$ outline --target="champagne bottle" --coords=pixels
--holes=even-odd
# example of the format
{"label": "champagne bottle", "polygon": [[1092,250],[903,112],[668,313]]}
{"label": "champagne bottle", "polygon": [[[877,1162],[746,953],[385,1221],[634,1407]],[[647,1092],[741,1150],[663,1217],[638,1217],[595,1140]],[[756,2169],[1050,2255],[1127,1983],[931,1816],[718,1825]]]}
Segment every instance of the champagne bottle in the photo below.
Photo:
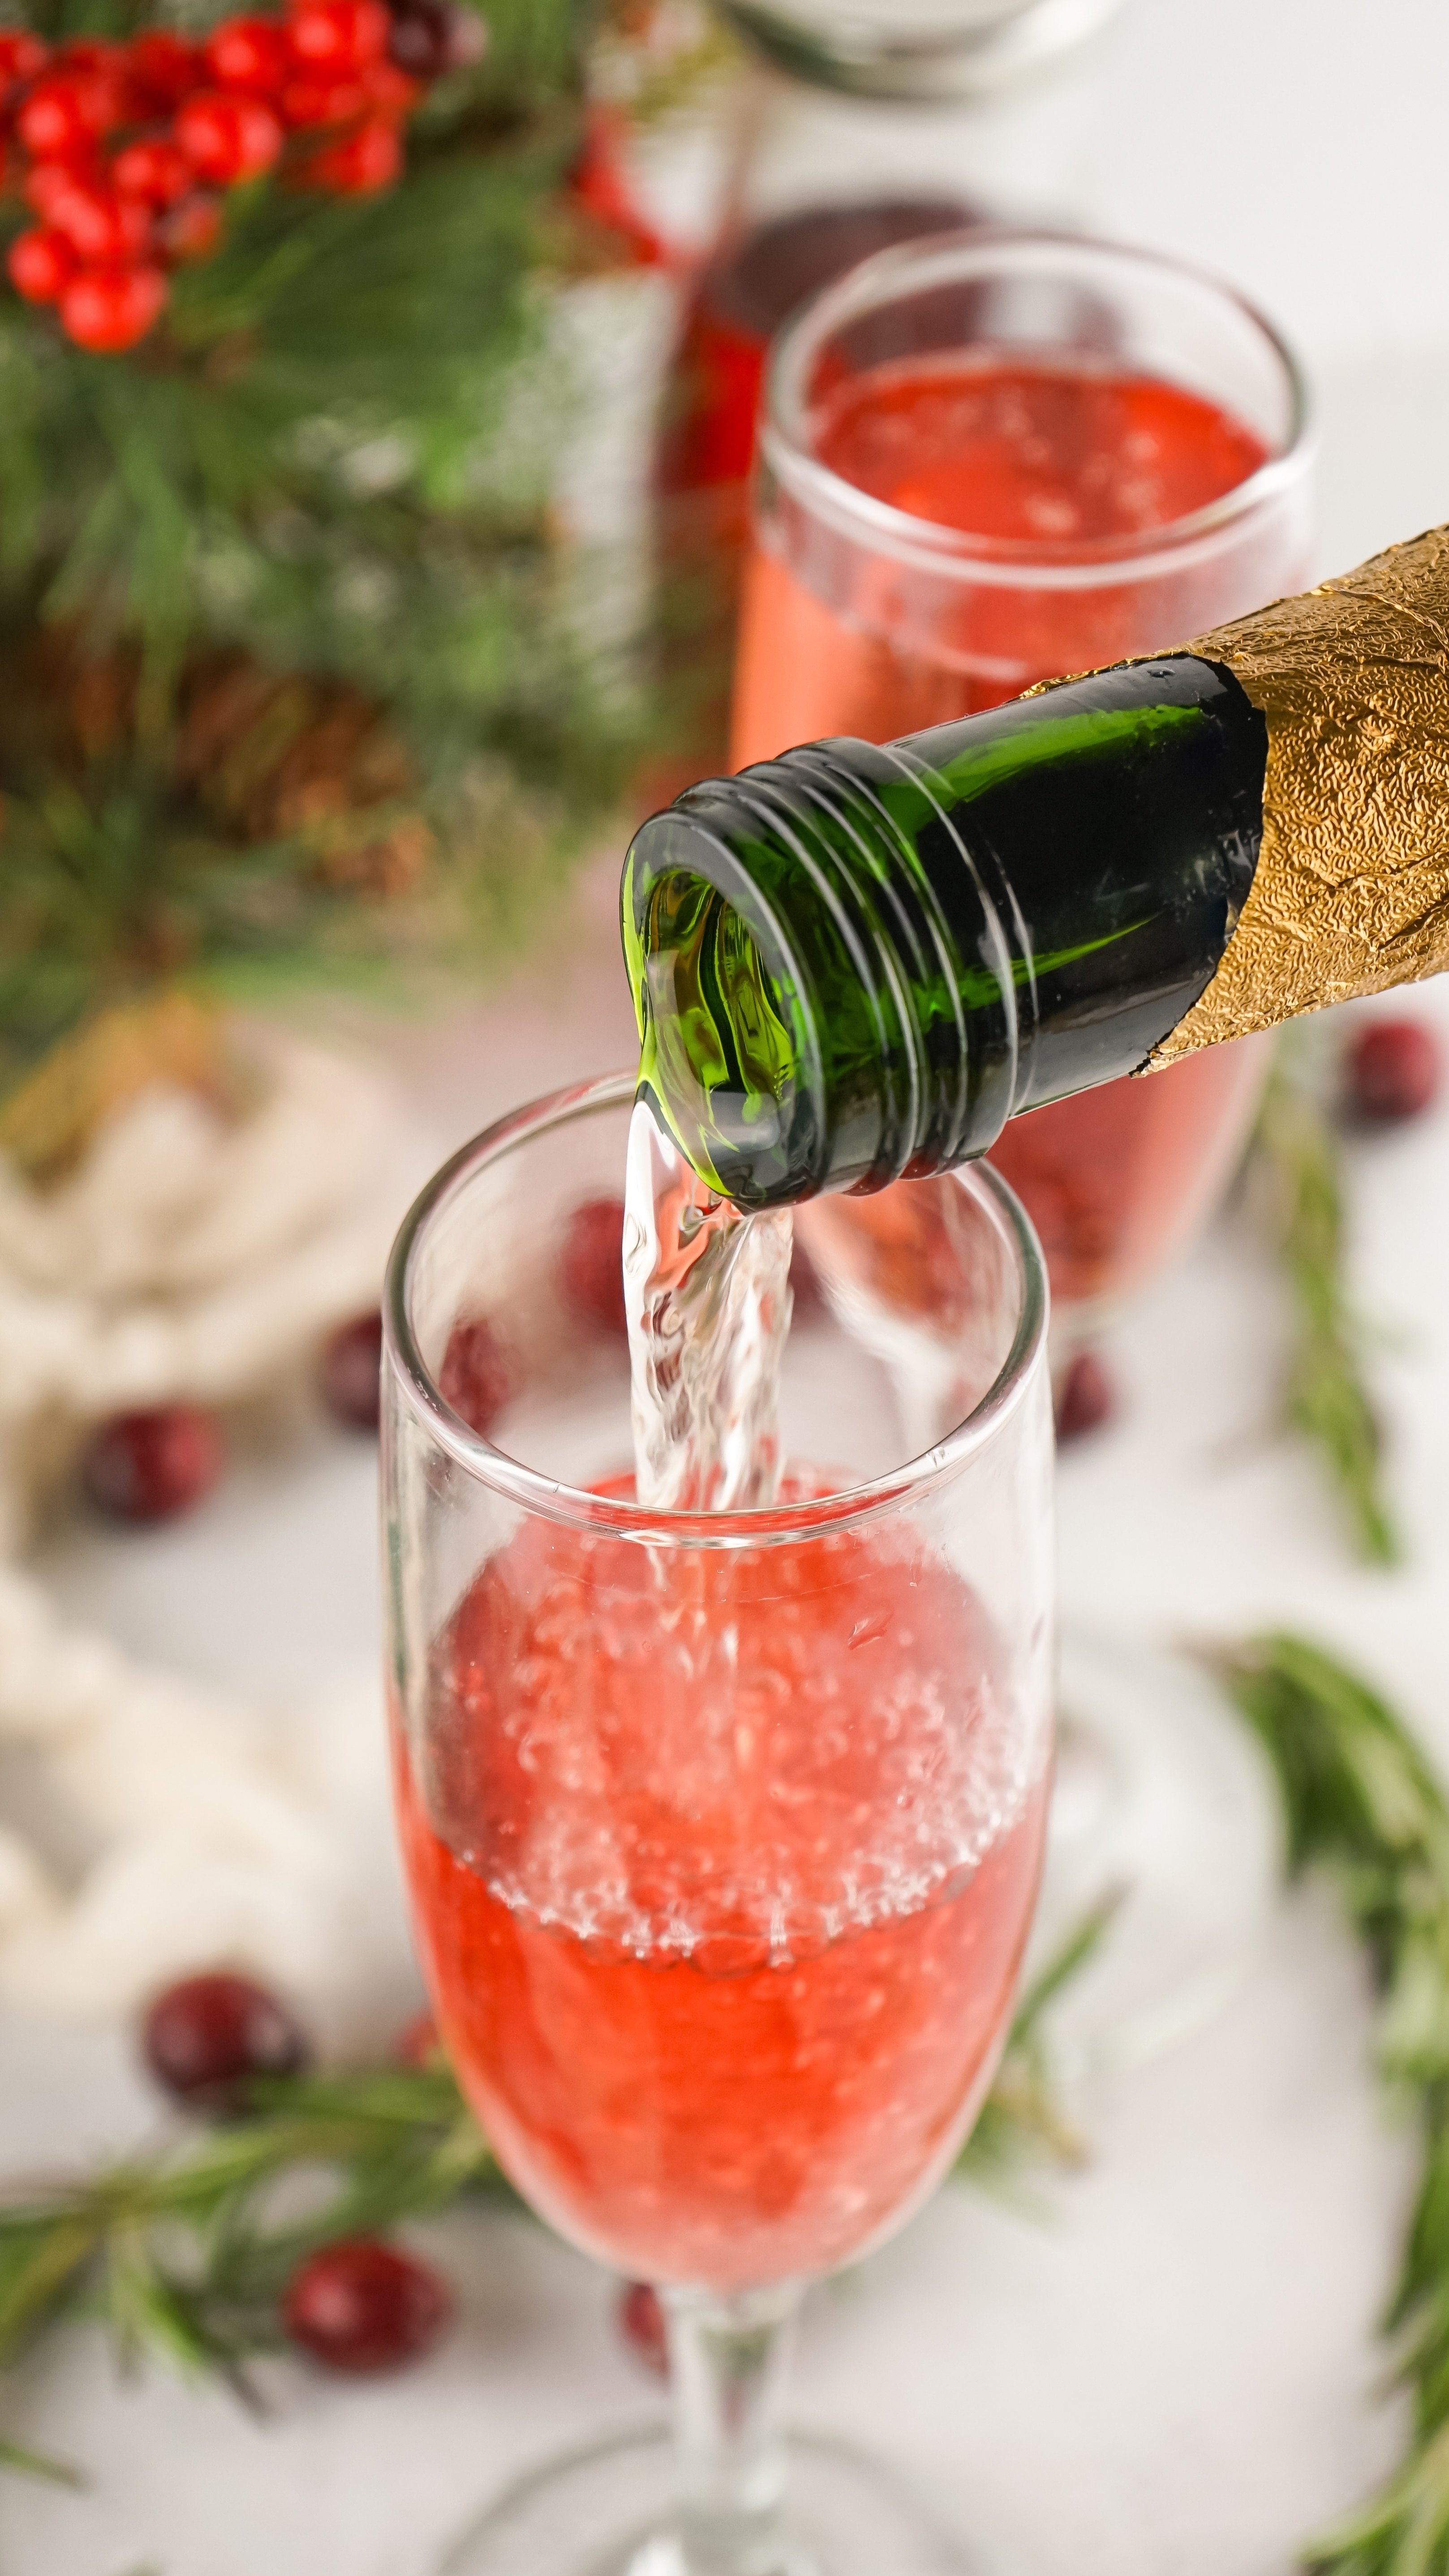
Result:
{"label": "champagne bottle", "polygon": [[1438,529],[1318,588],[1158,655],[1040,689],[1011,704],[882,746],[834,739],[689,790],[636,834],[623,871],[623,937],[641,1035],[640,1088],[702,1179],[749,1209],[946,1169],[988,1149],[1008,1116],[1334,1002],[1438,971],[1449,962],[1449,529]]}

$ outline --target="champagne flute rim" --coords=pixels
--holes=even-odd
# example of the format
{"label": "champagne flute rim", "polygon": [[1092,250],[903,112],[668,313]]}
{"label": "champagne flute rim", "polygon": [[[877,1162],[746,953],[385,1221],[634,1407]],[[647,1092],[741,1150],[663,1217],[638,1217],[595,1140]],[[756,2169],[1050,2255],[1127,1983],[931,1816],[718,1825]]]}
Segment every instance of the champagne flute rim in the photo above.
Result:
{"label": "champagne flute rim", "polygon": [[723,1549],[783,1544],[858,1527],[950,1481],[995,1441],[1024,1398],[1046,1343],[1049,1300],[1044,1261],[1035,1232],[1019,1199],[991,1165],[976,1161],[952,1176],[981,1193],[1016,1255],[1022,1294],[1012,1343],[994,1379],[968,1415],[923,1454],[880,1476],[820,1497],[743,1511],[699,1512],[660,1510],[574,1486],[529,1467],[476,1431],[446,1403],[418,1347],[409,1307],[413,1259],[433,1221],[439,1220],[481,1167],[573,1117],[631,1102],[637,1077],[630,1069],[571,1085],[510,1112],[458,1149],[421,1190],[398,1231],[389,1259],[382,1303],[385,1368],[412,1415],[463,1470],[530,1513],[646,1545]]}
{"label": "champagne flute rim", "polygon": [[[759,440],[759,463],[816,516],[856,541],[944,579],[1017,589],[1078,590],[1110,586],[1181,571],[1216,551],[1226,535],[1303,483],[1314,461],[1315,433],[1308,385],[1295,355],[1277,328],[1250,298],[1213,271],[1143,246],[1044,230],[975,226],[920,237],[871,254],[805,304],[781,330],[770,357]],[[813,453],[807,397],[808,370],[831,333],[903,292],[968,281],[977,272],[1027,275],[1047,269],[1054,260],[1155,275],[1206,294],[1243,317],[1278,362],[1289,399],[1285,442],[1250,475],[1201,508],[1140,532],[1078,541],[1068,553],[1050,540],[985,537],[918,516],[864,491]]]}

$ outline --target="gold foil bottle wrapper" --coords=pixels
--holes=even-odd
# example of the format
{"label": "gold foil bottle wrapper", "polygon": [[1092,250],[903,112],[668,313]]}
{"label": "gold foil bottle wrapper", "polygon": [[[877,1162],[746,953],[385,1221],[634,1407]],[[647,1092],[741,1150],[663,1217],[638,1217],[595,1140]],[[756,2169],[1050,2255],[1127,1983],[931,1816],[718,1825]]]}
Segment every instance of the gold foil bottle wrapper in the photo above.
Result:
{"label": "gold foil bottle wrapper", "polygon": [[1268,746],[1261,853],[1243,910],[1205,993],[1148,1059],[1148,1071],[1206,1045],[1226,1042],[1333,1003],[1434,974],[1449,966],[1449,528],[1441,527],[1375,557],[1357,570],[1196,638],[1181,649],[1229,668],[1268,723]]}

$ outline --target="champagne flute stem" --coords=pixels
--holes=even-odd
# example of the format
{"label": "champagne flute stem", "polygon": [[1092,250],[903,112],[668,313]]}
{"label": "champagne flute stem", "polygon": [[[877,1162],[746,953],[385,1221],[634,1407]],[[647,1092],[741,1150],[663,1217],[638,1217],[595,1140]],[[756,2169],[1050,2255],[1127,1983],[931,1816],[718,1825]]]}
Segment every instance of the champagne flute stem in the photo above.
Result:
{"label": "champagne flute stem", "polygon": [[787,2462],[780,2414],[781,2394],[801,2291],[797,2284],[725,2297],[678,2289],[664,2293],[671,2369],[681,2562],[688,2576],[795,2576],[779,2524]]}

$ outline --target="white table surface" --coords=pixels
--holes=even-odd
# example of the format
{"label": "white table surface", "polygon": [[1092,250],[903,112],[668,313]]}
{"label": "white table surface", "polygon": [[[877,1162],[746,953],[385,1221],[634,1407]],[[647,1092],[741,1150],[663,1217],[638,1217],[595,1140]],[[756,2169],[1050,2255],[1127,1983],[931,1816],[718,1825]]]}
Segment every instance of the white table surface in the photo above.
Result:
{"label": "white table surface", "polygon": [[[1210,2029],[1088,2103],[1094,2161],[1022,2215],[950,2189],[889,2250],[812,2304],[796,2383],[799,2416],[859,2433],[936,2480],[1004,2566],[1088,2576],[1267,2576],[1391,2462],[1400,2430],[1372,2339],[1411,2176],[1403,2142],[1386,2130],[1366,2074],[1366,1991],[1324,1899],[1285,1903],[1252,1983]],[[1082,207],[1099,229],[1159,243],[1235,274],[1297,337],[1321,393],[1324,570],[1449,513],[1449,193],[1441,153],[1449,20],[1434,0],[1223,0],[1210,12],[1130,0],[1086,153]],[[259,2428],[221,2396],[152,2379],[120,2389],[94,2335],[56,2344],[0,2397],[6,2429],[85,2462],[92,2484],[78,2497],[0,2478],[0,2576],[421,2576],[438,2541],[513,2467],[651,2403],[613,2343],[602,2277],[522,2221],[471,2216],[439,2231],[465,2296],[462,2329],[436,2360],[399,2381],[343,2388],[279,2364],[275,2418]],[[1119,1425],[1065,1461],[1061,1481],[1063,1607],[1133,1637],[1292,1621],[1353,1653],[1398,1694],[1449,1763],[1443,1606],[1449,1562],[1449,1104],[1416,1128],[1353,1154],[1357,1271],[1364,1305],[1398,1330],[1378,1369],[1412,1564],[1388,1577],[1355,1567],[1310,1465],[1270,1435],[1281,1320],[1272,1275],[1244,1230],[1227,1223],[1131,1315],[1114,1348],[1127,1399]],[[276,1702],[375,1652],[374,1463],[365,1444],[318,1432],[282,1462],[238,1474],[196,1520],[168,1534],[73,1538],[49,1564],[68,1606],[143,1653]],[[631,1031],[602,871],[581,895],[566,968],[519,973],[463,1026],[403,1048],[441,1149],[527,1093],[627,1058]],[[0,2027],[0,2171],[117,2149],[153,2117],[121,2035],[6,2017]],[[1449,990],[1422,996],[1449,1035]]]}

